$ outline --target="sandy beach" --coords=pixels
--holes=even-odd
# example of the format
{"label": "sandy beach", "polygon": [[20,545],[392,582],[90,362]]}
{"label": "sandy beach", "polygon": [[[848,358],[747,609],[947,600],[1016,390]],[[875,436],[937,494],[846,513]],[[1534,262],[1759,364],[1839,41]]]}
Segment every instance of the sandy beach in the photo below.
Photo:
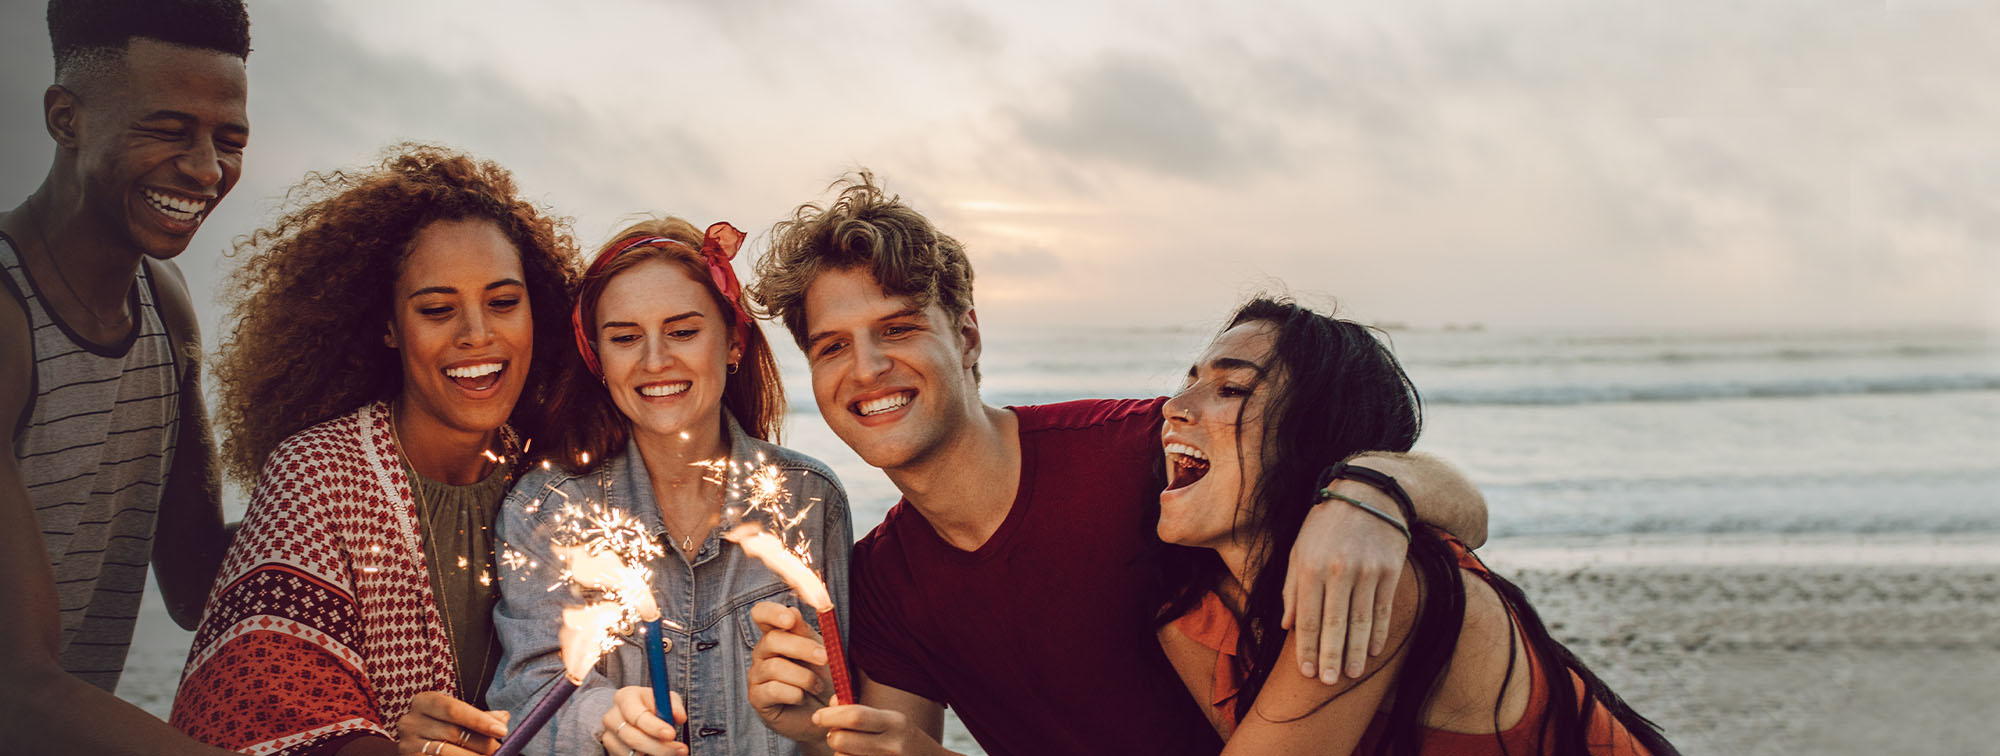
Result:
{"label": "sandy beach", "polygon": [[[1686,754],[2000,754],[2000,698],[1991,689],[2000,676],[2000,535],[1633,536],[1497,540],[1480,550],[1489,563],[1521,584],[1554,632],[1639,711],[1659,722]],[[178,631],[150,595],[120,695],[164,717],[191,634]],[[969,754],[982,753],[953,719],[946,744]]]}

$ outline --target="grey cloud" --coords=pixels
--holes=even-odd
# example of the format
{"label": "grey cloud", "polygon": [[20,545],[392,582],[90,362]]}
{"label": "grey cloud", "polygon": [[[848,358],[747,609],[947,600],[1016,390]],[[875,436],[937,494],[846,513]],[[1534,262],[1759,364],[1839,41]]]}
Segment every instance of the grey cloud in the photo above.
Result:
{"label": "grey cloud", "polygon": [[977,276],[982,280],[990,280],[994,278],[1028,279],[1051,277],[1061,272],[1065,269],[1062,260],[1048,249],[1031,246],[1020,246],[995,250],[975,250],[969,253]]}
{"label": "grey cloud", "polygon": [[1197,180],[1233,176],[1268,164],[1271,156],[1248,123],[1230,117],[1227,111],[1203,101],[1177,73],[1182,69],[1135,56],[1110,54],[1086,65],[1057,86],[1052,108],[1022,107],[1011,114],[1027,141],[1066,157],[1107,161],[1163,175]]}

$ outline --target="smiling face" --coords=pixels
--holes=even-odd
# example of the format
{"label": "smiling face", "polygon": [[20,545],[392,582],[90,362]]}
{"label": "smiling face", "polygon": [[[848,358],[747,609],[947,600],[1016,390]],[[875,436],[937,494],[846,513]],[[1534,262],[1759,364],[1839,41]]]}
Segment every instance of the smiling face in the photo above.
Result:
{"label": "smiling face", "polygon": [[400,267],[394,288],[387,344],[400,352],[403,380],[399,405],[411,412],[455,430],[480,433],[495,431],[507,421],[525,385],[533,348],[532,318],[520,253],[494,222],[481,219],[434,222],[420,229]]}
{"label": "smiling face", "polygon": [[730,364],[740,360],[740,347],[730,344],[731,323],[707,289],[681,266],[653,259],[614,275],[605,285],[596,305],[596,348],[608,392],[642,444],[678,438],[685,431],[706,445],[720,435],[722,403]]}
{"label": "smiling face", "polygon": [[122,58],[122,72],[94,73],[84,91],[75,93],[76,158],[87,208],[100,227],[122,231],[126,241],[145,254],[162,260],[182,253],[203,221],[237,181],[249,132],[246,110],[247,82],[243,60],[227,53],[175,45],[144,38],[134,38]]}
{"label": "smiling face", "polygon": [[1190,370],[1185,388],[1166,402],[1163,441],[1170,477],[1168,488],[1162,492],[1158,535],[1163,541],[1195,547],[1220,548],[1249,543],[1249,535],[1236,533],[1240,511],[1249,511],[1263,463],[1266,409],[1282,383],[1272,372],[1275,330],[1268,322],[1252,321],[1229,329],[1215,339]]}
{"label": "smiling face", "polygon": [[972,370],[980,354],[977,325],[970,311],[955,322],[936,304],[915,308],[906,299],[885,294],[867,269],[855,267],[822,273],[805,294],[806,349],[816,402],[824,420],[841,439],[870,465],[890,471],[930,460],[976,414],[980,406]]}

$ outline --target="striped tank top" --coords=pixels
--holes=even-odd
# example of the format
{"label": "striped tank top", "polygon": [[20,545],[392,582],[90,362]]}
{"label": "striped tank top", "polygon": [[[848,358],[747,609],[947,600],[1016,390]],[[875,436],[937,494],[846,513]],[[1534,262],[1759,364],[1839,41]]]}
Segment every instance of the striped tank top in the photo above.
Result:
{"label": "striped tank top", "polygon": [[54,576],[61,623],[60,665],[85,682],[114,693],[124,665],[145,584],[162,487],[171,464],[179,415],[179,372],[171,338],[156,307],[152,277],[143,263],[131,296],[138,325],[118,344],[97,344],[84,340],[48,310],[12,239],[0,233],[0,259],[5,284],[27,315],[34,358],[33,395],[13,434],[16,461],[36,513]]}

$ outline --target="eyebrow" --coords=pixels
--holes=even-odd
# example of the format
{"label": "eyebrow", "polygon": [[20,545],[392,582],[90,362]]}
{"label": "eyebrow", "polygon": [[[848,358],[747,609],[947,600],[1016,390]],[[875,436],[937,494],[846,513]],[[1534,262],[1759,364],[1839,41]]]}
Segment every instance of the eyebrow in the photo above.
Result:
{"label": "eyebrow", "polygon": [[[173,120],[193,123],[197,123],[200,119],[193,115],[182,111],[168,110],[163,109],[152,112],[140,118],[139,121]],[[245,135],[249,134],[249,126],[232,122],[221,125],[223,129]]]}
{"label": "eyebrow", "polygon": [[[1254,371],[1261,378],[1266,375],[1267,371],[1265,367],[1254,362],[1238,358],[1228,357],[1219,357],[1208,364],[1212,370],[1222,371],[1247,369]],[[1197,373],[1197,366],[1190,366],[1187,374],[1188,378],[1195,378]]]}
{"label": "eyebrow", "polygon": [[[918,307],[907,307],[877,319],[875,323],[879,324],[884,322],[921,315],[923,310]],[[806,350],[810,351],[812,347],[820,342],[836,335],[834,331],[829,330],[810,335],[806,341]]]}
{"label": "eyebrow", "polygon": [[[702,313],[695,311],[689,311],[663,319],[661,324],[668,324],[691,318],[702,317]],[[639,327],[639,323],[626,321],[608,321],[599,329],[602,330],[617,327]]]}
{"label": "eyebrow", "polygon": [[[416,290],[407,297],[411,299],[428,294],[439,294],[454,295],[459,293],[458,288],[447,286],[431,286]],[[510,278],[495,281],[484,287],[486,291],[490,291],[512,285],[525,287],[524,283],[517,279]]]}

